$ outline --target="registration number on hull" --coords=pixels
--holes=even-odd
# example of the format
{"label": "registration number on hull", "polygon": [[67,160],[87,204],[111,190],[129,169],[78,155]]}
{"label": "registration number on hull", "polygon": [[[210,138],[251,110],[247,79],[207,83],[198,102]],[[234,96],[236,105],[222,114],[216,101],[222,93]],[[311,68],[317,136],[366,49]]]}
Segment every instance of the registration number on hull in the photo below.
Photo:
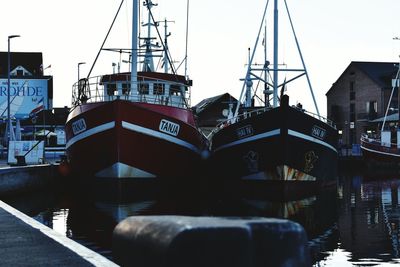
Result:
{"label": "registration number on hull", "polygon": [[72,123],[72,128],[74,135],[76,135],[85,131],[86,131],[86,124],[84,119],[82,118]]}
{"label": "registration number on hull", "polygon": [[312,133],[311,131],[312,136],[321,140],[324,140],[326,135],[326,130],[315,125],[314,125],[312,129]]}

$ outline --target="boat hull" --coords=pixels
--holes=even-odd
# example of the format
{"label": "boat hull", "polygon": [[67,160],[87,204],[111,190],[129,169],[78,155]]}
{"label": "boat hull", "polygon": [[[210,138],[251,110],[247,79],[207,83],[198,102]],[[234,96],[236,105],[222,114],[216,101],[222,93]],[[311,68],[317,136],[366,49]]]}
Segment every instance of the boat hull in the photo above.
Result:
{"label": "boat hull", "polygon": [[396,167],[400,167],[400,150],[395,146],[386,147],[388,146],[382,146],[379,141],[373,139],[365,138],[361,138],[361,146],[362,153],[364,160],[371,164],[375,164]]}
{"label": "boat hull", "polygon": [[207,142],[205,137],[194,127],[192,114],[189,110],[172,107],[131,102],[122,100],[116,100],[109,102],[92,103],[78,106],[70,113],[66,123],[67,144],[66,149],[69,163],[73,173],[80,175],[92,176],[102,178],[132,178],[181,177],[190,176],[193,171],[200,167],[203,153],[207,153]]}
{"label": "boat hull", "polygon": [[[269,183],[280,188],[287,186],[293,187],[297,184],[321,185],[336,184],[338,159],[336,147],[337,139],[337,131],[332,127],[300,110],[287,106],[283,106],[257,114],[227,126],[216,133],[212,138],[213,164],[219,167],[219,175],[232,180],[251,181],[251,184],[264,184]],[[283,188],[282,192],[287,192]]]}

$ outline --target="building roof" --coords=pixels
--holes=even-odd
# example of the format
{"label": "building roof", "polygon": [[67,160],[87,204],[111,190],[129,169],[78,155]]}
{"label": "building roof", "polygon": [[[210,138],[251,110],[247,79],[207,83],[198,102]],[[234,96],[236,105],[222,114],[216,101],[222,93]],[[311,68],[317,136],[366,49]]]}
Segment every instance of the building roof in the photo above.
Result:
{"label": "building roof", "polygon": [[[31,73],[32,75],[37,76],[43,76],[43,68],[42,63],[43,65],[42,53],[38,52],[10,52],[11,64],[11,71],[19,66],[21,66]],[[8,52],[0,52],[0,76],[7,76],[8,62]]]}
{"label": "building roof", "polygon": [[228,93],[224,93],[226,94],[223,94],[208,98],[204,99],[194,106],[193,105],[193,110],[194,110],[196,114],[198,114],[202,112],[214,104],[225,99],[229,99],[233,104],[236,104],[237,103],[237,99],[233,97]]}
{"label": "building roof", "polygon": [[390,62],[351,62],[355,65],[373,80],[383,88],[386,87],[391,87],[391,81],[395,76],[398,70],[399,64],[400,63]]}
{"label": "building roof", "polygon": [[[399,119],[399,113],[393,113],[395,114],[388,115],[386,118],[386,122],[391,122],[400,120]],[[371,122],[383,122],[385,117],[381,117],[381,118],[376,119]]]}
{"label": "building roof", "polygon": [[[372,62],[352,61],[342,74],[340,76],[338,79],[339,81],[343,75],[352,67],[356,67],[357,68],[364,73],[381,88],[391,88],[392,80],[395,76],[398,70],[399,66],[399,62]],[[334,83],[326,94],[333,88],[335,84]]]}

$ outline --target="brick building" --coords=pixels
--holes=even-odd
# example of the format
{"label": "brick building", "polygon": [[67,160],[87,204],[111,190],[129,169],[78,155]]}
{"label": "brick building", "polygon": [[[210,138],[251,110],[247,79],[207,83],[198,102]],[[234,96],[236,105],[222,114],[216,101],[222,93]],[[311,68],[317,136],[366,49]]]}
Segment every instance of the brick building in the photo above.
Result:
{"label": "brick building", "polygon": [[[398,63],[390,62],[358,62],[352,61],[329,90],[326,94],[327,98],[327,108],[328,118],[332,119],[337,125],[340,141],[344,145],[351,145],[360,143],[361,134],[369,131],[373,132],[377,130],[378,124],[377,119],[384,116],[386,111],[392,89],[392,82],[398,70]],[[390,106],[389,114],[397,112],[397,90],[395,90]]]}

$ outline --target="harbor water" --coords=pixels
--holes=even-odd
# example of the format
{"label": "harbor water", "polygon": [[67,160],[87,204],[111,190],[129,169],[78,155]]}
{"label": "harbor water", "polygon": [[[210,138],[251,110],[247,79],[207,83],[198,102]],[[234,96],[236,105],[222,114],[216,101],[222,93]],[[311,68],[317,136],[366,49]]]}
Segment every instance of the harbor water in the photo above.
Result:
{"label": "harbor water", "polygon": [[206,195],[189,197],[155,196],[144,197],[128,201],[119,202],[95,198],[63,188],[5,199],[7,203],[60,233],[103,255],[112,260],[111,245],[112,231],[118,222],[129,216],[142,215],[177,215],[200,216],[247,217],[253,216],[284,218],[300,223],[307,232],[313,266],[398,266],[400,262],[400,212],[399,197],[400,175],[386,176],[371,176],[356,174],[341,174],[338,179],[337,187],[329,188],[318,194],[308,196],[302,199],[287,201],[271,200],[259,198],[240,197],[219,195],[210,197]]}

